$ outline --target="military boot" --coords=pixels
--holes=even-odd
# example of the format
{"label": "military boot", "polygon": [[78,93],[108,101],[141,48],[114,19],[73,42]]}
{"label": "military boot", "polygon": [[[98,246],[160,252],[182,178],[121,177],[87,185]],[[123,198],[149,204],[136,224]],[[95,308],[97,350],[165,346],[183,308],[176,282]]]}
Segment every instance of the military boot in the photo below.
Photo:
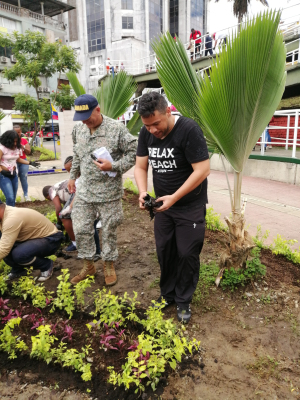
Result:
{"label": "military boot", "polygon": [[94,265],[94,261],[92,260],[88,260],[84,259],[83,262],[83,267],[79,274],[72,278],[71,282],[72,284],[76,284],[85,279],[88,275],[90,276],[95,275],[96,271],[96,269]]}
{"label": "military boot", "polygon": [[112,286],[116,284],[117,282],[117,278],[113,263],[113,261],[104,261],[103,267],[104,269],[105,282],[107,286]]}

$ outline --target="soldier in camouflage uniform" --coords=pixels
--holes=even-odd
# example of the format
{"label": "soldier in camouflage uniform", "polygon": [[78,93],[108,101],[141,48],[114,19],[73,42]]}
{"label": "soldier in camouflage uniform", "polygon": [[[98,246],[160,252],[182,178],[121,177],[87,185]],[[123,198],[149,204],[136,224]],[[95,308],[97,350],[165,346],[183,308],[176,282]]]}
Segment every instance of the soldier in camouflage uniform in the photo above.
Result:
{"label": "soldier in camouflage uniform", "polygon": [[[83,270],[70,281],[75,285],[89,275],[94,275],[96,271],[93,260],[95,254],[94,223],[98,212],[102,227],[102,257],[104,264],[105,281],[107,285],[115,285],[117,279],[113,263],[118,258],[116,229],[122,221],[123,216],[121,199],[123,191],[122,186],[122,175],[134,165],[137,141],[129,132],[123,124],[102,115],[96,98],[90,95],[81,95],[75,101],[74,121],[82,121],[74,126],[72,134],[74,155],[69,184],[68,188],[71,193],[76,192],[72,215],[73,226],[78,250],[78,256],[84,260]],[[104,146],[111,155],[113,163],[102,157],[95,161],[91,158],[92,152]],[[81,178],[78,186],[75,190],[75,181],[80,173]],[[115,177],[109,176],[108,171],[117,172]]]}

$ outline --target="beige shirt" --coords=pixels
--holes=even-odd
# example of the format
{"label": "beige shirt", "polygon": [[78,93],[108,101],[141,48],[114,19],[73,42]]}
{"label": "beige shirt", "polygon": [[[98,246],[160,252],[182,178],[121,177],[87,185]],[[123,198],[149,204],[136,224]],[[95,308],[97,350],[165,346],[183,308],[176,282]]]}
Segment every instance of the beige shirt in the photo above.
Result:
{"label": "beige shirt", "polygon": [[58,232],[58,231],[54,224],[51,222],[44,216],[37,211],[25,208],[19,208],[7,206],[5,208],[3,219],[0,223],[0,228],[2,235],[0,242],[0,261],[9,254],[15,242],[24,242],[31,239],[43,238],[49,236]]}

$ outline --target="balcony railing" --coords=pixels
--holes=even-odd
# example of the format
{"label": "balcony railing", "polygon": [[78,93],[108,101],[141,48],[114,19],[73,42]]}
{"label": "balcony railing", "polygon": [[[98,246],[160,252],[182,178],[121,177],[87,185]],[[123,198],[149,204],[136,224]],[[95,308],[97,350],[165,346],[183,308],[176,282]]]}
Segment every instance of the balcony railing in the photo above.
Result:
{"label": "balcony railing", "polygon": [[12,13],[21,17],[26,17],[40,23],[47,24],[51,25],[59,29],[64,30],[65,30],[65,28],[64,23],[54,19],[48,16],[37,13],[25,8],[19,7],[0,1],[0,11],[4,11],[10,13]]}

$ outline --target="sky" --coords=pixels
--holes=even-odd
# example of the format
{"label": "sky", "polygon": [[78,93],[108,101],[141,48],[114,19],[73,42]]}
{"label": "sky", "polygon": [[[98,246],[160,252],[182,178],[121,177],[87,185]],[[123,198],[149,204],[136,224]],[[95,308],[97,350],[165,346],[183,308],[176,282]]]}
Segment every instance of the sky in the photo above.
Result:
{"label": "sky", "polygon": [[[233,1],[224,0],[220,0],[216,4],[215,0],[210,0],[209,4],[208,27],[210,33],[217,32],[220,30],[231,27],[232,26],[237,25],[237,18],[233,16]],[[300,20],[300,0],[268,0],[270,10],[271,9],[283,9],[282,15],[282,19],[284,22],[284,24],[288,23],[292,21]],[[249,7],[249,16],[253,17],[259,13],[267,9],[268,8],[264,6],[257,0],[251,0]]]}

